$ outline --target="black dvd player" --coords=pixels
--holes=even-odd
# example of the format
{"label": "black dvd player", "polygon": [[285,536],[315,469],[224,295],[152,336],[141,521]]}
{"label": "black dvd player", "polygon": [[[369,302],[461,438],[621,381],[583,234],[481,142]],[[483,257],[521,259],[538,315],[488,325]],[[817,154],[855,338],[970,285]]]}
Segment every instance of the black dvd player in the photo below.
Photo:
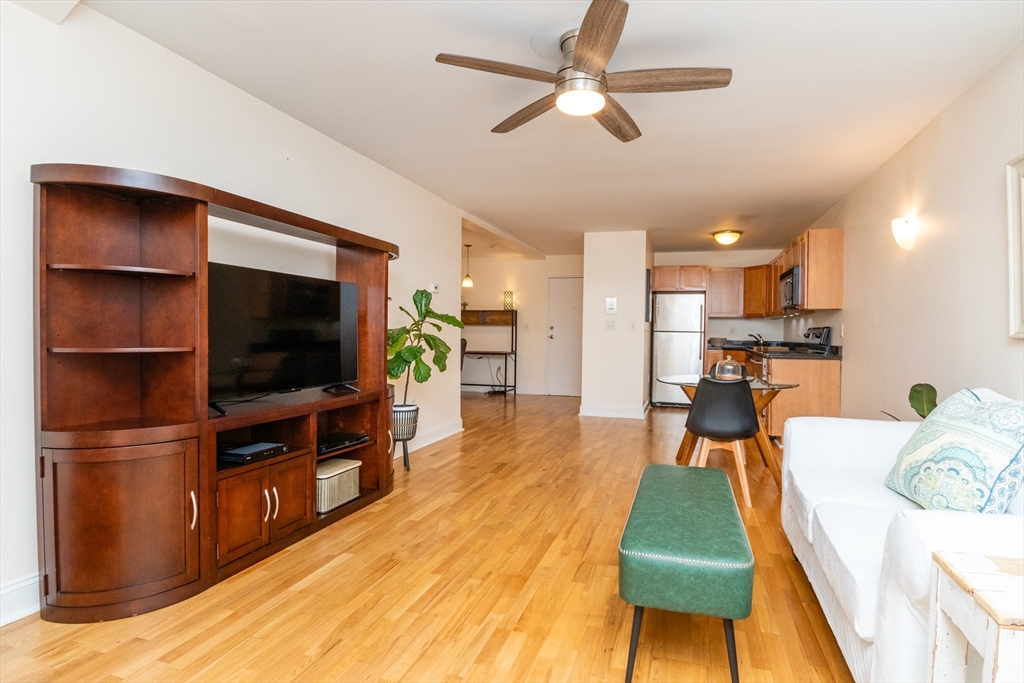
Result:
{"label": "black dvd player", "polygon": [[369,435],[360,433],[340,432],[336,432],[321,436],[318,441],[318,454],[322,455],[326,453],[369,441]]}
{"label": "black dvd player", "polygon": [[224,444],[228,447],[218,451],[218,461],[234,464],[248,464],[283,454],[288,452],[288,446],[280,443],[260,442],[258,443],[240,445]]}

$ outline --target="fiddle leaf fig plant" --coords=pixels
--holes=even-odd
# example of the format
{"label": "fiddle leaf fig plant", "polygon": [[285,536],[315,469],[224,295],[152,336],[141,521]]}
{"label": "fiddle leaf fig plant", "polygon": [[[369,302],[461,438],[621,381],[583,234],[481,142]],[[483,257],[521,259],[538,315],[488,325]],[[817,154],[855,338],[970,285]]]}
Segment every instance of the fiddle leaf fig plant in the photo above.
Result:
{"label": "fiddle leaf fig plant", "polygon": [[926,418],[935,408],[937,404],[937,392],[933,385],[925,383],[919,383],[912,386],[909,393],[909,401],[911,406],[922,418]]}
{"label": "fiddle leaf fig plant", "polygon": [[[448,357],[452,349],[442,338],[429,331],[430,329],[439,332],[443,329],[441,325],[446,324],[458,328],[464,328],[463,323],[454,316],[437,312],[431,309],[432,293],[421,289],[413,294],[413,303],[416,315],[400,305],[399,309],[410,318],[411,322],[401,327],[388,329],[387,338],[387,369],[389,378],[398,380],[405,374],[405,385],[402,404],[407,404],[410,374],[419,383],[424,383],[432,376],[431,363],[442,373],[446,370]],[[429,364],[424,358],[428,350],[432,353]]]}

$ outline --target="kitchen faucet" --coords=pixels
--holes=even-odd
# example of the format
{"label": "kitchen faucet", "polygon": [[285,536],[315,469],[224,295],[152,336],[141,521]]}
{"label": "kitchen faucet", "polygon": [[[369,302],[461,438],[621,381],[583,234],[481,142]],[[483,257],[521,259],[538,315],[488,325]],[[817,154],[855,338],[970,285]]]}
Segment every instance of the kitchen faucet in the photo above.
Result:
{"label": "kitchen faucet", "polygon": [[764,346],[765,344],[764,340],[762,336],[758,334],[748,334],[747,336],[754,338],[758,346]]}

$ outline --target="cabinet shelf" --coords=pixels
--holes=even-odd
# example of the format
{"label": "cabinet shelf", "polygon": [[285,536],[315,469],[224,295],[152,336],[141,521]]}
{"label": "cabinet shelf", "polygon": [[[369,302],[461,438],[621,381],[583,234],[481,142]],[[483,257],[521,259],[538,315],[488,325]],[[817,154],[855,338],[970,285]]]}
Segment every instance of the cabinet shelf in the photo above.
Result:
{"label": "cabinet shelf", "polygon": [[178,270],[136,266],[111,265],[101,264],[82,264],[60,263],[60,264],[47,264],[47,270],[66,271],[74,271],[136,277],[160,276],[173,277],[195,277],[195,271]]}
{"label": "cabinet shelf", "polygon": [[302,457],[310,454],[312,449],[306,448],[288,452],[269,458],[245,464],[239,463],[234,463],[223,465],[218,460],[217,471],[217,478],[218,480],[233,476],[252,470],[282,462],[295,458]]}
{"label": "cabinet shelf", "polygon": [[81,354],[113,354],[166,353],[181,353],[194,352],[196,347],[48,347],[48,351],[52,353]]}
{"label": "cabinet shelf", "polygon": [[327,512],[317,514],[317,521],[339,519],[346,516],[355,510],[366,505],[368,496],[379,493],[379,489],[373,488],[360,487],[360,492],[359,496]]}
{"label": "cabinet shelf", "polygon": [[334,458],[338,456],[365,447],[377,445],[377,440],[371,440],[358,443],[333,450],[322,454],[318,454],[317,459],[318,462]]}

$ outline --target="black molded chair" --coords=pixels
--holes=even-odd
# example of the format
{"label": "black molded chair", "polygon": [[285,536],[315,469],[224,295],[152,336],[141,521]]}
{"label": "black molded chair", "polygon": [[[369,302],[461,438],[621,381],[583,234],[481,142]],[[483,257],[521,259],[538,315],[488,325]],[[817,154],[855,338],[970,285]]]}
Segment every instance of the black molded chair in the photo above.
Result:
{"label": "black molded chair", "polygon": [[743,500],[747,508],[752,506],[746,473],[743,441],[754,437],[759,432],[759,424],[749,383],[744,380],[721,380],[705,377],[699,381],[686,422],[686,429],[702,439],[695,464],[699,467],[705,467],[711,448],[724,448],[733,452],[736,463]]}
{"label": "black molded chair", "polygon": [[462,338],[460,342],[461,349],[460,364],[460,370],[464,369],[464,363],[468,342],[467,338]]}

